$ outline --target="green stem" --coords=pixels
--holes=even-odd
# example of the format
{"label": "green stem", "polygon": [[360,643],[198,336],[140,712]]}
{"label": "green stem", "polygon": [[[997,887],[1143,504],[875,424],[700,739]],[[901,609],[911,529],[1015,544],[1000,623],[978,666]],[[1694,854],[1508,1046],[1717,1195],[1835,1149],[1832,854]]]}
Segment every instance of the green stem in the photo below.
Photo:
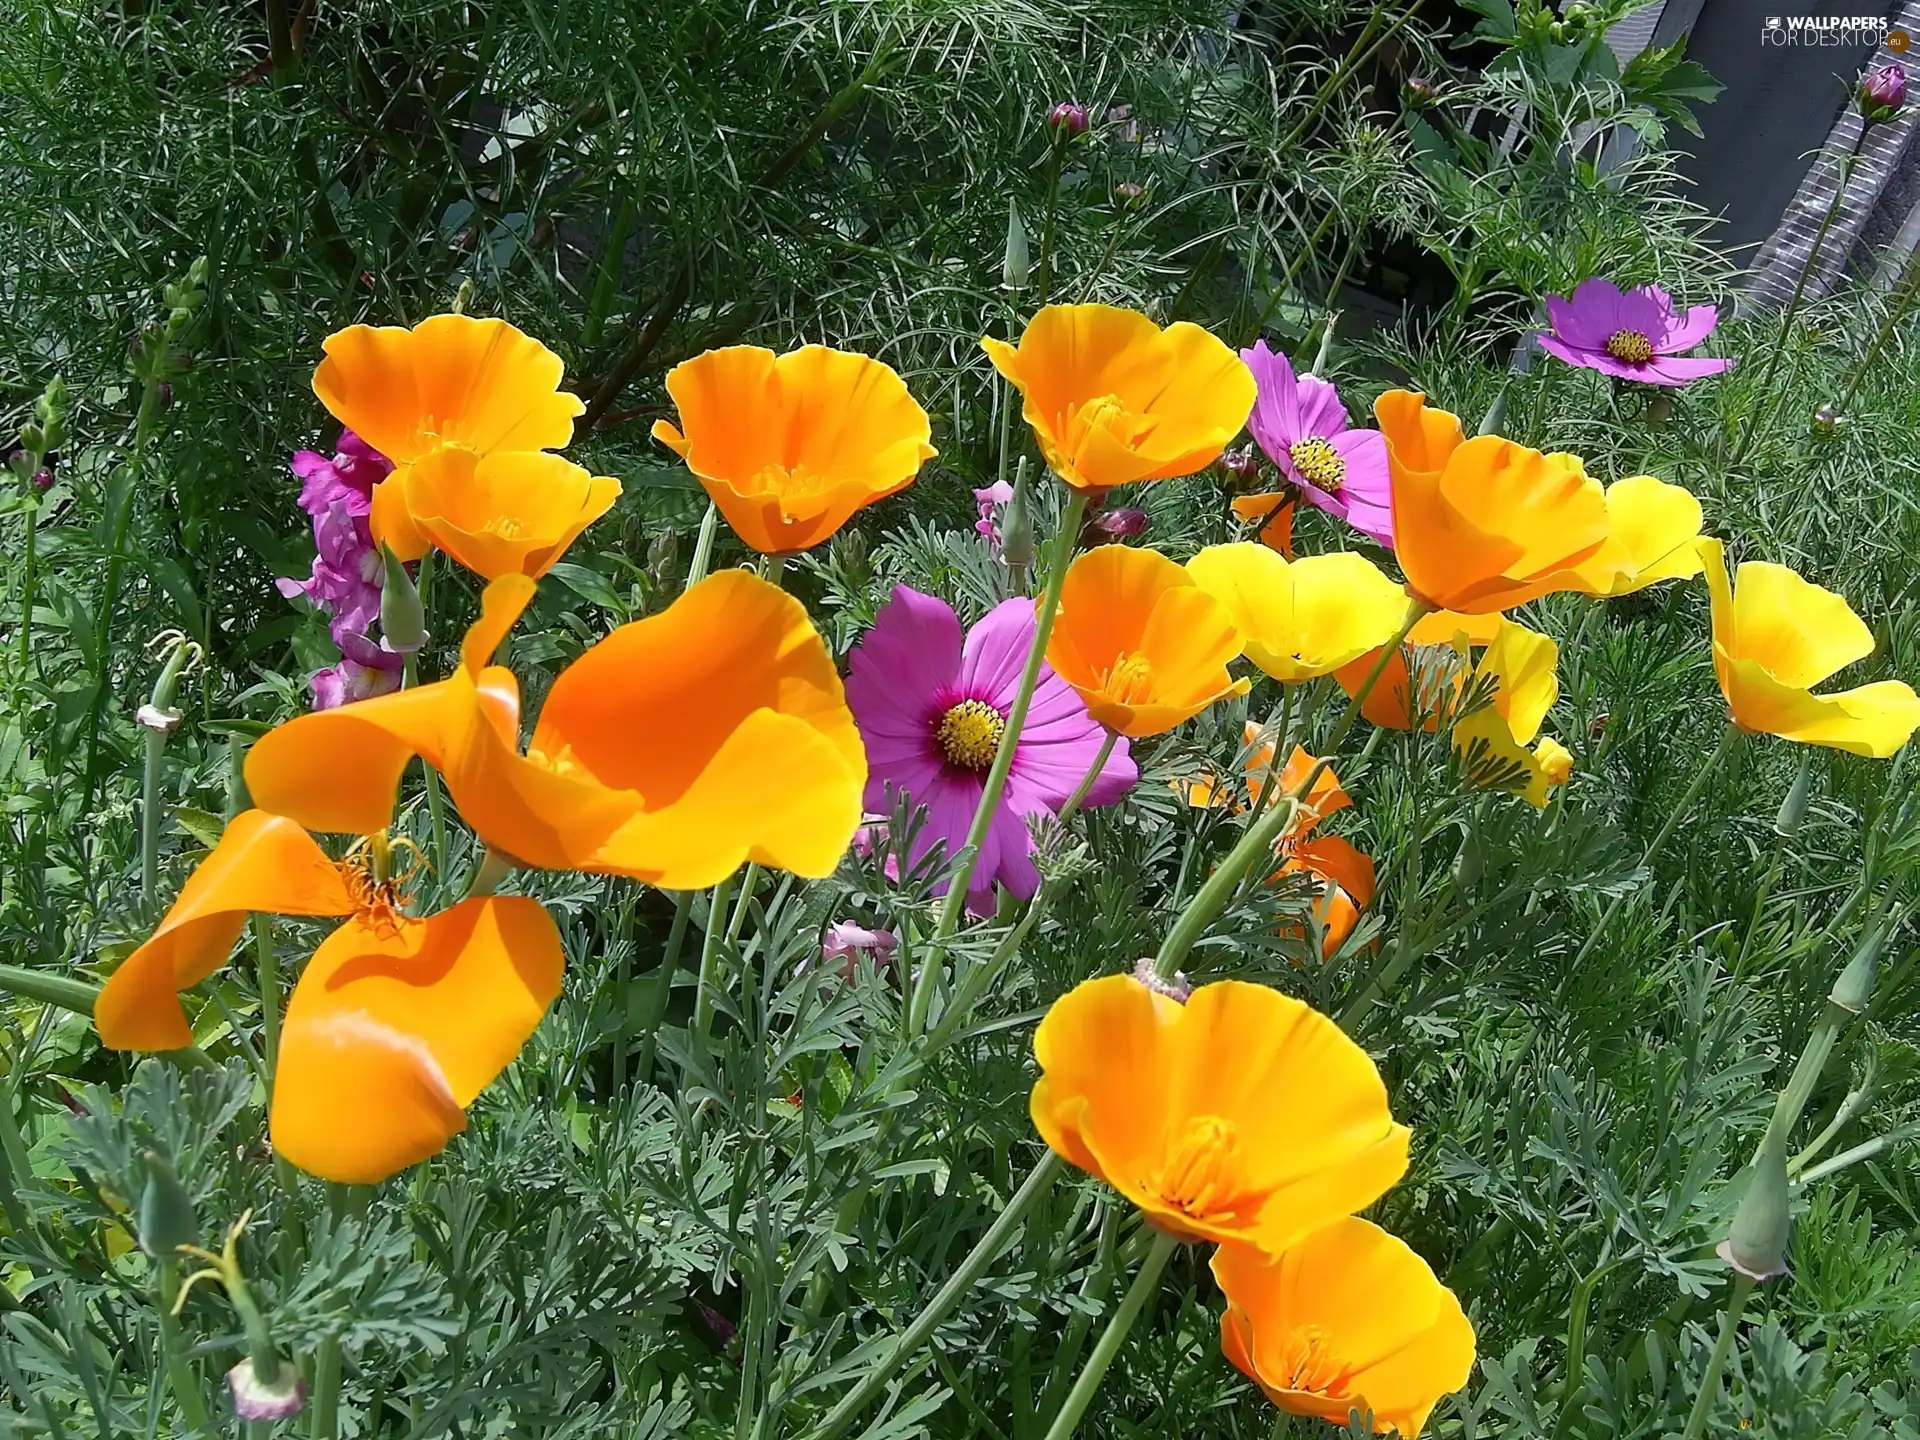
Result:
{"label": "green stem", "polygon": [[[1734,722],[1728,721],[1714,749],[1707,755],[1661,827],[1640,857],[1639,868],[1648,866],[1677,828],[1743,732]],[[1565,971],[1568,977],[1577,974],[1609,926],[1636,891],[1625,891],[1614,897]]]}
{"label": "green stem", "polygon": [[0,964],[0,991],[61,1008],[74,1013],[91,1016],[101,988],[85,981],[41,971]]}
{"label": "green stem", "polygon": [[[1370,671],[1351,698],[1332,736],[1322,747],[1323,755],[1293,791],[1270,802],[1268,809],[1250,822],[1241,840],[1180,913],[1155,957],[1155,972],[1164,979],[1175,975],[1187,954],[1224,907],[1251,864],[1274,843],[1294,816],[1300,798],[1309,794],[1356,722],[1362,706],[1409,632],[1428,611],[1428,607],[1417,601],[1411,603],[1399,631],[1382,649]],[[1263,796],[1271,796],[1279,787],[1270,785],[1263,788]],[[1275,743],[1277,757],[1285,737],[1277,737]],[[1372,744],[1381,732],[1376,729]]]}
{"label": "green stem", "polygon": [[1838,162],[1834,195],[1818,228],[1781,319],[1770,353],[1767,367],[1754,393],[1764,398],[1748,422],[1735,450],[1726,463],[1728,470],[1738,466],[1765,424],[1770,424],[1780,405],[1771,387],[1782,359],[1809,280],[1817,264],[1827,236],[1844,200],[1853,165],[1868,128],[1863,125],[1853,141],[1852,147]]}
{"label": "green stem", "polygon": [[1733,1281],[1726,1309],[1722,1316],[1720,1330],[1688,1419],[1682,1440],[1699,1440],[1705,1431],[1707,1420],[1718,1398],[1719,1380],[1730,1354],[1738,1323],[1738,1319],[1756,1282],[1749,1276],[1736,1272]]}
{"label": "green stem", "polygon": [[897,1371],[921,1348],[991,1264],[1035,1204],[1044,1195],[1062,1169],[1062,1162],[1051,1150],[1043,1156],[997,1218],[915,1320],[878,1358],[868,1364],[859,1385],[839,1402],[807,1440],[832,1440],[844,1433],[862,1410],[883,1390]]}
{"label": "green stem", "polygon": [[1406,851],[1409,870],[1392,959],[1372,975],[1362,991],[1340,1016],[1340,1025],[1349,1027],[1366,1014],[1373,1004],[1399,980],[1417,959],[1420,952],[1414,943],[1421,882],[1420,864],[1425,820],[1424,812],[1418,809],[1416,799],[1416,812],[1411,841]]}
{"label": "green stem", "polygon": [[1073,1434],[1119,1349],[1149,1299],[1156,1292],[1162,1271],[1178,1243],[1171,1235],[1156,1234],[1154,1242],[1121,1304],[1107,1325],[1074,1386],[1046,1434],[1045,1440],[1067,1440]]}
{"label": "green stem", "polygon": [[277,1073],[277,1061],[280,1033],[280,993],[281,981],[276,948],[272,936],[270,916],[255,914],[249,918],[253,934],[259,992],[264,1064],[270,1081]]}
{"label": "green stem", "polygon": [[710,1031],[714,1009],[723,929],[722,919],[734,881],[730,875],[717,884],[711,891],[692,1021],[692,1030],[704,1040]]}
{"label": "green stem", "polygon": [[640,1039],[633,1072],[637,1082],[651,1075],[654,1048],[658,1030],[668,1007],[673,979],[677,972],[691,915],[693,892],[681,890],[674,895],[675,911],[666,945],[649,1000],[648,1009],[639,1026]]}
{"label": "green stem", "polygon": [[151,693],[150,704],[156,723],[145,726],[142,785],[141,834],[142,900],[150,906],[155,902],[158,886],[158,845],[161,785],[168,734],[161,726],[162,718],[172,707],[182,669],[194,651],[189,641],[176,636]]}
{"label": "green stem", "polygon": [[14,679],[14,710],[16,715],[21,713],[20,694],[32,664],[31,636],[36,587],[36,556],[38,496],[29,477],[23,501],[24,529],[23,538],[21,616],[18,638],[18,657]]}
{"label": "green stem", "polygon": [[709,567],[718,524],[719,513],[716,507],[710,500],[700,526],[685,588],[690,589],[706,577]]}
{"label": "green stem", "polygon": [[1063,132],[1055,132],[1052,137],[1049,161],[1047,200],[1040,251],[1036,268],[1036,309],[1046,306],[1050,291],[1053,254],[1053,240],[1057,209],[1058,185],[1066,147],[1070,140]]}
{"label": "green stem", "polygon": [[[1888,309],[1867,350],[1850,370],[1847,385],[1837,407],[1837,414],[1845,414],[1864,379],[1920,291],[1920,250],[1909,261]],[[30,565],[32,552],[29,548],[28,559]]]}
{"label": "green stem", "polygon": [[947,944],[958,927],[979,855],[994,819],[1017,750],[1047,648],[1071,556],[1085,515],[1088,496],[1077,488],[1072,492],[1052,545],[1046,587],[1035,609],[1035,629],[1018,689],[1005,719],[1000,739],[913,994],[909,1016],[909,1034],[920,1034],[931,1000],[934,977],[941,968]]}
{"label": "green stem", "polygon": [[178,1321],[171,1311],[177,1297],[178,1261],[170,1257],[161,1257],[156,1262],[157,1305],[160,1337],[168,1386],[187,1424],[193,1431],[204,1432],[209,1429],[209,1420],[198,1378],[183,1344]]}
{"label": "green stem", "polygon": [[1095,758],[1066,802],[1057,813],[1057,820],[1063,824],[1073,816],[1083,804],[1102,773],[1119,739],[1118,733],[1108,729]]}

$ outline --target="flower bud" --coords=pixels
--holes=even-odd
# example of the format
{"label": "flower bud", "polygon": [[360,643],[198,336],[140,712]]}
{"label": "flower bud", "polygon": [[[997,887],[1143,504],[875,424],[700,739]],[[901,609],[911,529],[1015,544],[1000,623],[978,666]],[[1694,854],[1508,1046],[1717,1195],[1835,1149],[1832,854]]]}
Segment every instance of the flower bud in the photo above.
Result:
{"label": "flower bud", "polygon": [[141,1247],[149,1256],[171,1258],[180,1246],[198,1244],[199,1238],[198,1223],[191,1198],[166,1159],[150,1148],[141,1157],[147,1173],[137,1216],[138,1238]]}
{"label": "flower bud", "polygon": [[1823,440],[1831,437],[1837,429],[1838,419],[1837,413],[1832,405],[1823,403],[1813,411],[1810,422],[1810,428],[1813,438]]}
{"label": "flower bud", "polygon": [[381,600],[382,648],[392,653],[404,655],[418,651],[427,641],[424,611],[416,586],[402,563],[383,542],[381,549],[384,573]]}
{"label": "flower bud", "polygon": [[1483,852],[1474,829],[1470,825],[1463,835],[1461,844],[1452,865],[1452,878],[1456,887],[1463,892],[1471,891],[1483,870]]}
{"label": "flower bud", "polygon": [[1877,974],[1877,965],[1887,938],[1887,927],[1877,923],[1863,940],[1830,991],[1829,1003],[1853,1014],[1864,1013],[1870,1002]]}
{"label": "flower bud", "polygon": [[155,385],[155,401],[158,408],[163,409],[169,408],[173,401],[174,391],[170,382],[162,380]]}
{"label": "flower bud", "polygon": [[1092,528],[1101,535],[1110,539],[1126,538],[1141,535],[1148,526],[1148,517],[1143,510],[1132,508],[1121,508],[1102,512],[1092,520]]}
{"label": "flower bud", "polygon": [[1018,468],[1011,498],[1007,502],[1001,519],[1001,553],[1003,561],[1011,568],[1030,566],[1035,557],[1035,534],[1028,472],[1024,458]]}
{"label": "flower bud", "polygon": [[1048,114],[1047,125],[1057,140],[1070,140],[1086,133],[1090,125],[1090,116],[1085,106],[1072,102],[1064,101],[1055,105]]}
{"label": "flower bud", "polygon": [[1009,197],[1009,220],[1003,262],[1003,288],[1013,292],[1022,289],[1029,283],[1031,271],[1028,236],[1016,201]]}
{"label": "flower bud", "polygon": [[271,1383],[259,1379],[251,1358],[244,1358],[226,1373],[237,1416],[246,1420],[270,1421],[287,1418],[300,1412],[305,1406],[307,1387],[297,1366],[281,1362]]}
{"label": "flower bud", "polygon": [[1907,80],[1904,68],[1897,63],[1890,63],[1866,73],[1856,92],[1860,110],[1869,125],[1891,122],[1902,109],[1905,101]]}
{"label": "flower bud", "polygon": [[1790,788],[1777,813],[1774,828],[1779,836],[1790,839],[1796,835],[1802,823],[1809,802],[1812,779],[1812,760],[1810,751],[1803,751],[1799,767]]}
{"label": "flower bud", "polygon": [[1483,436],[1497,434],[1504,423],[1508,403],[1509,385],[1503,383],[1492,404],[1484,416],[1476,433]]}
{"label": "flower bud", "polygon": [[1227,449],[1222,454],[1218,463],[1229,479],[1234,482],[1245,483],[1253,481],[1259,476],[1261,469],[1261,458],[1252,444]]}
{"label": "flower bud", "polygon": [[44,467],[34,472],[31,478],[31,483],[35,489],[43,493],[51,489],[55,482],[55,478],[51,469]]}
{"label": "flower bud", "polygon": [[1115,186],[1113,193],[1115,204],[1123,210],[1137,210],[1144,205],[1146,197],[1146,188],[1136,182],[1126,181]]}
{"label": "flower bud", "polygon": [[1430,78],[1423,75],[1415,75],[1407,79],[1404,86],[1404,95],[1407,105],[1412,108],[1424,108],[1434,103],[1438,95],[1438,85]]}
{"label": "flower bud", "polygon": [[1783,1144],[1770,1139],[1761,1147],[1727,1239],[1717,1247],[1717,1253],[1741,1273],[1758,1282],[1786,1272],[1784,1257],[1790,1230],[1790,1192]]}

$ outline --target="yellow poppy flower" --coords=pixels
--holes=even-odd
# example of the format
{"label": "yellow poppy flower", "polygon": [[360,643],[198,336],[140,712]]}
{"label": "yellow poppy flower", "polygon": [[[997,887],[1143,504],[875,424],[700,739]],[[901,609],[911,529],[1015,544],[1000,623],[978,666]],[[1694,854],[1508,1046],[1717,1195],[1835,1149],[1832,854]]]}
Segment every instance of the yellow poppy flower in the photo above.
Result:
{"label": "yellow poppy flower", "polygon": [[[1389,658],[1376,683],[1361,704],[1362,717],[1381,728],[1433,732],[1454,705],[1465,684],[1470,647],[1488,645],[1504,622],[1498,614],[1468,615],[1442,610],[1425,614],[1413,626],[1396,654]],[[1354,695],[1372,672],[1381,651],[1374,649],[1335,671],[1337,681],[1349,696]]]}
{"label": "yellow poppy flower", "polygon": [[1082,554],[1068,569],[1047,654],[1049,664],[1079,695],[1094,719],[1115,732],[1137,738],[1165,733],[1221,699],[1246,693],[1250,682],[1233,678],[1226,667],[1240,652],[1241,638],[1226,610],[1196,585],[1185,569],[1155,551],[1110,544]]}
{"label": "yellow poppy flower", "polygon": [[1252,372],[1231,349],[1201,327],[1181,321],[1163,329],[1139,312],[1101,305],[1047,305],[1034,316],[1015,347],[990,336],[981,341],[997,370],[1022,392],[1025,417],[1051,470],[1067,485],[1083,491],[1189,475],[1213,462],[1245,424],[1257,394]]}
{"label": "yellow poppy flower", "polygon": [[578,397],[560,390],[563,363],[551,350],[502,320],[448,314],[433,317],[412,328],[353,326],[329,336],[313,380],[314,392],[334,417],[398,466],[404,467],[447,445],[482,456],[505,451],[536,451],[564,448],[572,438],[573,422],[586,408]]}
{"label": "yellow poppy flower", "polygon": [[367,833],[387,824],[406,763],[416,753],[441,770],[461,815],[487,843],[531,867],[625,874],[667,889],[704,889],[750,861],[816,878],[832,873],[860,821],[866,756],[832,661],[799,601],[745,571],[727,571],[691,588],[662,613],[618,628],[565,669],[552,685],[525,754],[518,750],[520,696],[513,672],[489,662],[534,590],[533,581],[515,574],[492,582],[483,598],[482,615],[464,641],[462,666],[447,681],[299,717],[259,740],[248,755],[246,777],[256,804],[316,829]]}
{"label": "yellow poppy flower", "polygon": [[1608,507],[1601,484],[1587,476],[1577,456],[1543,454],[1494,435],[1466,439],[1456,415],[1426,407],[1422,395],[1394,389],[1376,400],[1375,415],[1387,443],[1391,481],[1395,550],[1412,593],[1431,608],[1483,613],[1505,610],[1555,591],[1580,588],[1576,568],[1600,555],[1609,533]]}
{"label": "yellow poppy flower", "polygon": [[400,470],[374,488],[370,525],[374,539],[389,546],[402,561],[418,560],[435,546],[488,581],[510,573],[540,577],[591,522],[607,512],[622,491],[618,480],[595,476],[558,456],[534,450],[485,454],[445,447]]}
{"label": "yellow poppy flower", "polygon": [[1608,525],[1607,538],[1595,554],[1566,572],[1566,589],[1597,597],[1611,597],[1632,593],[1664,580],[1685,579],[1702,572],[1698,543],[1703,516],[1699,500],[1683,487],[1643,475],[1621,479],[1606,487],[1604,495]]}
{"label": "yellow poppy flower", "polygon": [[1204,548],[1186,567],[1200,588],[1219,599],[1243,635],[1245,656],[1267,674],[1283,682],[1298,682],[1329,674],[1392,638],[1406,618],[1409,603],[1402,589],[1364,557],[1349,551],[1318,555],[1290,562],[1277,552],[1251,541]]}
{"label": "yellow poppy flower", "polygon": [[741,539],[764,554],[804,551],[827,540],[858,510],[903,489],[913,481],[922,463],[937,453],[930,443],[930,419],[892,368],[868,356],[812,345],[781,355],[760,347],[736,346],[708,351],[674,367],[665,380],[685,431],[662,419],[651,432],[680,456]]}
{"label": "yellow poppy flower", "polygon": [[1467,703],[1475,708],[1453,722],[1451,741],[1475,784],[1516,794],[1537,807],[1545,806],[1551,788],[1567,781],[1572,771],[1572,755],[1551,736],[1534,743],[1544,718],[1558,696],[1556,643],[1550,638],[1505,619],[1498,626],[1475,668]]}
{"label": "yellow poppy flower", "polygon": [[1720,541],[1699,542],[1711,596],[1713,658],[1717,677],[1735,723],[1745,730],[1879,758],[1895,755],[1920,724],[1920,698],[1905,682],[1886,680],[1828,694],[1813,694],[1813,687],[1874,650],[1873,634],[1842,597],[1777,564],[1749,561],[1738,566],[1737,585],[1730,582]]}
{"label": "yellow poppy flower", "polygon": [[294,820],[251,809],[233,819],[153,934],[114,972],[96,1000],[95,1019],[103,1043],[115,1049],[163,1050],[190,1044],[191,1032],[178,995],[223,965],[250,912],[344,917],[305,968],[289,1002],[270,1112],[269,1135],[278,1152],[315,1176],[344,1183],[375,1183],[436,1152],[465,1127],[465,1109],[517,1054],[561,988],[562,951],[557,929],[539,902],[523,898],[475,898],[428,918],[406,916],[393,883],[375,880],[362,857],[335,863]]}
{"label": "yellow poppy flower", "polygon": [[1370,1204],[1395,1183],[1406,1169],[1409,1131],[1392,1120],[1384,1087],[1371,1059],[1330,1020],[1299,1001],[1264,986],[1229,980],[1200,986],[1183,1006],[1128,975],[1088,980],[1055,1002],[1035,1033],[1035,1052],[1042,1074],[1031,1095],[1030,1114],[1043,1139],[1065,1160],[1120,1190],[1160,1230],[1187,1240],[1241,1241],[1276,1254],[1315,1229]]}
{"label": "yellow poppy flower", "polygon": [[1255,1381],[1275,1404],[1289,1413],[1347,1424],[1351,1411],[1371,1412],[1375,1433],[1398,1431],[1403,1440],[1415,1440],[1438,1400],[1466,1386],[1475,1358],[1475,1333],[1454,1294],[1439,1282],[1426,1262],[1404,1242],[1363,1219],[1343,1217],[1305,1237],[1277,1257],[1238,1243],[1220,1246],[1211,1265],[1228,1303],[1222,1322],[1222,1350],[1230,1362]]}

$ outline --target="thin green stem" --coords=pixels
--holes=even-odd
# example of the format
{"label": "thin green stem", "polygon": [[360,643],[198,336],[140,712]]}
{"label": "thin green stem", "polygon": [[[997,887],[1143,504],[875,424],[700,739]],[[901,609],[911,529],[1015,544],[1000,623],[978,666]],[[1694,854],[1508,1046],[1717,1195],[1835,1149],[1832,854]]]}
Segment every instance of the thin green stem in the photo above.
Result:
{"label": "thin green stem", "polygon": [[718,883],[711,891],[691,1028],[704,1041],[711,1029],[724,928],[722,919],[734,881],[731,876]]}
{"label": "thin green stem", "polygon": [[1094,760],[1075,789],[1057,814],[1058,820],[1063,824],[1073,816],[1084,803],[1103,771],[1119,738],[1118,733],[1108,729]]}
{"label": "thin green stem", "polygon": [[277,1072],[277,1061],[280,1033],[280,994],[281,980],[276,948],[272,937],[271,918],[262,914],[255,914],[249,918],[254,942],[260,1008],[264,1064],[270,1081]]}
{"label": "thin green stem", "polygon": [[0,964],[0,991],[64,1009],[77,1014],[91,1016],[100,991],[99,986],[68,976]]}
{"label": "thin green stem", "polygon": [[1708,1418],[1718,1398],[1719,1380],[1730,1354],[1740,1315],[1755,1283],[1752,1277],[1736,1271],[1715,1346],[1711,1353],[1681,1440],[1701,1440]]}
{"label": "thin green stem", "polygon": [[922,1032],[936,974],[941,969],[947,944],[958,927],[979,855],[996,815],[1036,687],[1073,550],[1085,515],[1088,495],[1076,488],[1072,492],[1051,547],[1046,587],[1035,609],[1035,627],[1019,686],[1004,722],[1003,730],[913,994],[909,1014],[909,1035]]}
{"label": "thin green stem", "polygon": [[691,916],[693,892],[679,891],[674,894],[675,910],[668,938],[649,999],[647,1011],[639,1026],[639,1043],[633,1072],[637,1082],[651,1075],[654,1048],[658,1030],[668,1007],[673,980],[678,968]]}
{"label": "thin green stem", "polygon": [[1156,1234],[1154,1242],[1120,1306],[1108,1323],[1074,1386],[1046,1434],[1045,1440],[1067,1440],[1073,1434],[1124,1340],[1148,1301],[1157,1290],[1161,1274],[1178,1243],[1171,1235]]}
{"label": "thin green stem", "polygon": [[719,516],[718,508],[710,501],[704,514],[698,534],[685,588],[690,589],[706,577],[709,569]]}
{"label": "thin green stem", "polygon": [[163,1256],[155,1262],[156,1295],[160,1340],[168,1386],[183,1417],[192,1431],[205,1433],[209,1428],[209,1419],[199,1381],[182,1339],[178,1322],[172,1311],[177,1295],[179,1261]]}
{"label": "thin green stem", "polygon": [[[1837,413],[1845,415],[1863,380],[1920,292],[1920,250],[1908,262],[1884,317],[1867,349],[1850,370],[1846,387],[1838,403]],[[28,550],[29,564],[32,552]]]}
{"label": "thin green stem", "polygon": [[22,713],[21,690],[30,672],[32,661],[31,635],[36,592],[36,558],[38,498],[30,478],[26,484],[23,500],[24,530],[23,534],[21,596],[21,615],[18,637],[18,655],[14,678],[14,714]]}
{"label": "thin green stem", "polygon": [[1053,256],[1053,241],[1057,209],[1059,181],[1066,147],[1070,140],[1064,131],[1053,132],[1050,151],[1047,188],[1047,198],[1040,251],[1036,268],[1036,309],[1046,306],[1050,291]]}
{"label": "thin green stem", "polygon": [[993,1262],[1029,1212],[1050,1187],[1062,1169],[1062,1161],[1051,1151],[1042,1157],[996,1219],[914,1321],[879,1357],[869,1363],[859,1384],[839,1402],[807,1440],[832,1440],[844,1433],[863,1409],[878,1396],[897,1372],[921,1348]]}
{"label": "thin green stem", "polygon": [[[1725,727],[1715,748],[1707,755],[1659,830],[1640,857],[1639,868],[1648,866],[1677,828],[1743,732],[1730,720]],[[1565,971],[1568,977],[1578,973],[1610,925],[1636,891],[1624,891],[1614,897]]]}

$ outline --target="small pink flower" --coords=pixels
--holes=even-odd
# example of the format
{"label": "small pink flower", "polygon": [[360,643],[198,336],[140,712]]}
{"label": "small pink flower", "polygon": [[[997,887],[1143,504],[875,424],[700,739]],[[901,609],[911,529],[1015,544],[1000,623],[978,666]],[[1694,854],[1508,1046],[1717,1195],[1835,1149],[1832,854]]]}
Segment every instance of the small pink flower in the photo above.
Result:
{"label": "small pink flower", "polygon": [[887,930],[869,930],[852,921],[841,921],[830,926],[821,940],[821,961],[823,966],[851,979],[854,975],[859,957],[863,955],[871,957],[877,962],[892,956],[898,948],[897,935]]}
{"label": "small pink flower", "polygon": [[1104,537],[1115,539],[1135,537],[1143,533],[1148,525],[1148,517],[1144,511],[1134,508],[1121,508],[1103,511],[1092,519],[1092,527]]}
{"label": "small pink flower", "polygon": [[985,487],[974,489],[973,494],[980,514],[975,526],[976,533],[986,540],[991,548],[997,553],[1001,542],[1001,536],[995,517],[996,510],[1011,501],[1013,494],[1012,486],[1002,480]]}
{"label": "small pink flower", "polygon": [[1694,306],[1680,313],[1665,290],[1651,285],[1623,292],[1607,279],[1595,277],[1583,281],[1568,298],[1548,297],[1546,303],[1552,329],[1538,337],[1539,347],[1567,363],[1621,379],[1658,386],[1675,387],[1726,371],[1734,362],[1729,358],[1685,357],[1680,353],[1695,347],[1712,333],[1717,323],[1716,306]]}
{"label": "small pink flower", "polygon": [[1065,139],[1075,138],[1086,133],[1090,125],[1090,114],[1085,106],[1072,102],[1063,101],[1051,108],[1047,120],[1048,127],[1055,135]]}
{"label": "small pink flower", "polygon": [[[938,842],[951,858],[962,848],[1018,687],[1036,624],[1031,599],[1005,600],[965,634],[951,607],[934,597],[900,586],[853,652],[845,691],[868,752],[869,778],[865,802],[869,811],[888,811],[895,791],[926,810],[926,818],[913,835],[907,862],[913,866]],[[1028,820],[1058,811],[1097,757],[1106,735],[1071,689],[1043,663],[1007,781],[976,863],[967,902],[978,913],[992,913],[996,881],[1021,900],[1033,896],[1040,882]],[[1114,747],[1084,803],[1090,807],[1114,803],[1137,781],[1137,770],[1124,739]]]}
{"label": "small pink flower", "polygon": [[1903,67],[1897,63],[1889,63],[1868,72],[1861,81],[1858,92],[1859,107],[1869,123],[1878,124],[1891,122],[1903,107],[1906,96],[1907,78]]}
{"label": "small pink flower", "polygon": [[1308,374],[1296,377],[1288,357],[1272,352],[1263,339],[1240,355],[1255,375],[1258,396],[1247,427],[1260,447],[1314,507],[1335,515],[1389,549],[1393,543],[1391,487],[1384,437],[1377,430],[1353,428],[1334,385]]}

